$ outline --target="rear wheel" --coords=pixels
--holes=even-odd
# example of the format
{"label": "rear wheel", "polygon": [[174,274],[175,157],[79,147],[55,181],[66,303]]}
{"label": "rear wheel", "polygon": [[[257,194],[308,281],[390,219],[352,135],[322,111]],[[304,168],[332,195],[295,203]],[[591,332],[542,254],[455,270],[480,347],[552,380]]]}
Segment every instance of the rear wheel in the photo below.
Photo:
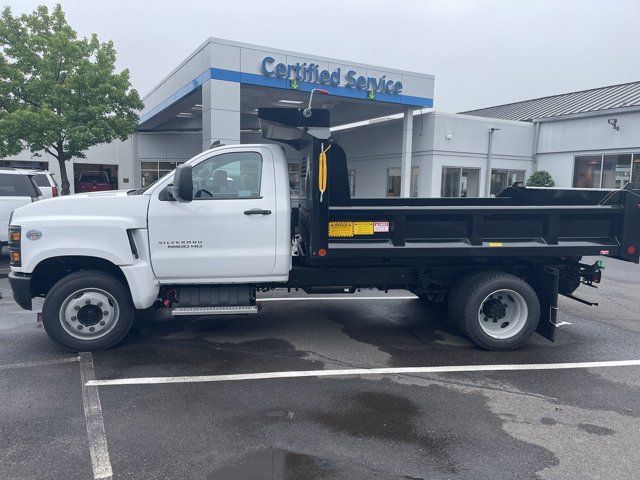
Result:
{"label": "rear wheel", "polygon": [[135,310],[129,292],[119,279],[105,272],[87,270],[73,273],[59,280],[47,294],[43,307],[43,325],[48,335],[57,342],[71,349],[80,351],[104,349],[114,345],[124,338],[131,327],[135,314]]}
{"label": "rear wheel", "polygon": [[449,303],[449,311],[452,322],[471,340],[479,346],[488,350],[511,350],[520,347],[536,329],[540,318],[540,303],[535,290],[523,279],[504,272],[491,271],[474,274],[459,281],[453,290]]}

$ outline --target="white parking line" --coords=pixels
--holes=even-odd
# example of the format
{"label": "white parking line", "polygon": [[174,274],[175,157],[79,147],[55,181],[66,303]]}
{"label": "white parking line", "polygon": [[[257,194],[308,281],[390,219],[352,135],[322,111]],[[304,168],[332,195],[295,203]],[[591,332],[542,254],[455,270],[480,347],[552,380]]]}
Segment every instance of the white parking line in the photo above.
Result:
{"label": "white parking line", "polygon": [[45,366],[50,365],[78,362],[80,357],[69,357],[67,358],[55,359],[40,361],[27,362],[21,363],[0,365],[0,370],[21,368]]}
{"label": "white parking line", "polygon": [[412,296],[380,296],[358,297],[274,297],[260,298],[256,299],[256,302],[292,301],[320,301],[361,300],[403,300],[416,299],[419,297],[411,295]]}
{"label": "white parking line", "polygon": [[110,461],[98,389],[90,384],[95,378],[95,373],[91,352],[82,352],[80,355],[80,366],[84,411],[94,479],[112,479],[112,469]]}
{"label": "white parking line", "polygon": [[148,377],[95,380],[88,381],[86,385],[93,386],[136,385],[184,383],[221,382],[291,378],[347,376],[382,375],[441,373],[477,372],[492,371],[522,371],[599,368],[610,367],[640,366],[640,360],[623,360],[618,361],[581,362],[575,363],[521,364],[448,366],[384,368],[367,368],[332,370],[290,371],[224,375],[185,376],[165,377]]}

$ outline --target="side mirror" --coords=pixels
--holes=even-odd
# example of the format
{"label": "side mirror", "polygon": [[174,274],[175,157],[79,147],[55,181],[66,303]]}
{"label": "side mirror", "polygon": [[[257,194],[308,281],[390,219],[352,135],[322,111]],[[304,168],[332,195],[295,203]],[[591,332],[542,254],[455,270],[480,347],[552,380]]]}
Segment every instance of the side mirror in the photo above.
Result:
{"label": "side mirror", "polygon": [[176,200],[180,200],[186,202],[191,202],[193,199],[193,190],[192,169],[191,165],[182,164],[177,167],[174,174],[173,186],[169,187],[168,189],[171,194]]}

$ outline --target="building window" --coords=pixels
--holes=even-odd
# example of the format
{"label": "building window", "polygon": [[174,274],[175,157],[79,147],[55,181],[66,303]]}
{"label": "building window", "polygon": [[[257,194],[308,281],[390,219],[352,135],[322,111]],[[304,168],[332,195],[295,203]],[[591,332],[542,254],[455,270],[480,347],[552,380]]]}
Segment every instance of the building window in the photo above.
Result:
{"label": "building window", "polygon": [[624,187],[631,179],[631,164],[632,154],[614,154],[612,155],[604,155],[603,162],[602,188],[610,188],[619,189]]}
{"label": "building window", "polygon": [[48,170],[48,162],[34,161],[5,160],[0,160],[0,167],[17,168],[44,170]]}
{"label": "building window", "polygon": [[632,179],[631,181],[635,183],[640,183],[640,154],[634,154],[633,157],[632,175]]}
{"label": "building window", "polygon": [[[386,197],[400,197],[401,189],[401,167],[393,167],[387,169],[387,176]],[[419,166],[411,166],[411,172],[410,197],[418,197],[418,190]]]}
{"label": "building window", "polygon": [[638,167],[633,159],[640,158],[639,154],[607,154],[605,155],[597,155],[579,156],[575,157],[573,186],[577,188],[595,188],[618,189],[623,187],[632,180],[632,175],[640,176],[638,172]]}
{"label": "building window", "polygon": [[505,189],[517,182],[524,183],[525,174],[525,170],[514,170],[492,169],[491,174],[491,189],[490,191],[491,195],[497,195]]}
{"label": "building window", "polygon": [[602,173],[602,156],[581,156],[575,158],[573,186],[577,188],[600,188]]}
{"label": "building window", "polygon": [[355,197],[355,179],[356,173],[355,169],[349,169],[348,172],[348,180],[350,195],[352,198]]}
{"label": "building window", "polygon": [[176,169],[176,166],[184,162],[141,162],[141,177],[142,187],[147,186]]}
{"label": "building window", "polygon": [[478,197],[479,193],[479,189],[480,169],[452,167],[444,167],[442,175],[441,197]]}

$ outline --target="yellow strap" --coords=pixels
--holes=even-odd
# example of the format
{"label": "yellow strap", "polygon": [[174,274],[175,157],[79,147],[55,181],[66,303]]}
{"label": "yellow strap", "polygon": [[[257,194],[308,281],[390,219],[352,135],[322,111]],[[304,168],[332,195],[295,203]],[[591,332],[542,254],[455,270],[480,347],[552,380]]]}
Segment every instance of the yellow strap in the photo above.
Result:
{"label": "yellow strap", "polygon": [[319,165],[318,180],[319,190],[321,194],[320,201],[322,202],[323,198],[323,194],[326,190],[327,182],[327,157],[326,152],[331,148],[330,144],[325,150],[323,143],[321,146],[321,151],[319,155]]}

